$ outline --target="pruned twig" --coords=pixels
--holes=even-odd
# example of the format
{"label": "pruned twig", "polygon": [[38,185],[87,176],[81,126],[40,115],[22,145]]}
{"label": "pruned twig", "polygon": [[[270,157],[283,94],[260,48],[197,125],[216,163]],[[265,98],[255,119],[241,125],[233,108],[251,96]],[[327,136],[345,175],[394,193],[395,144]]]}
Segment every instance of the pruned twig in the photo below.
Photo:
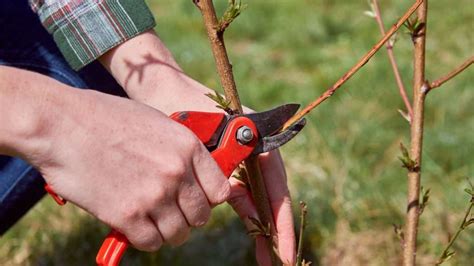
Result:
{"label": "pruned twig", "polygon": [[328,89],[319,97],[308,105],[289,120],[284,126],[282,130],[286,129],[307,114],[316,107],[330,97],[361,68],[370,60],[373,56],[393,35],[403,24],[416,10],[423,2],[423,0],[417,0],[405,13],[375,45],[348,71],[333,85]]}

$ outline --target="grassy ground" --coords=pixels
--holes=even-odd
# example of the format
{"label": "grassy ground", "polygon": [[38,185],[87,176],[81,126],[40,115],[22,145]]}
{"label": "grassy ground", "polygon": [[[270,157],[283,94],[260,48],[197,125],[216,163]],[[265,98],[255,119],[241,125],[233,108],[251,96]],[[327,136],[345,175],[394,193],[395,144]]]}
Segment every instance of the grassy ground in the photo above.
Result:
{"label": "grassy ground", "polygon": [[[409,126],[396,111],[403,108],[385,52],[382,51],[336,95],[313,112],[303,133],[283,149],[296,211],[298,200],[304,200],[310,205],[305,257],[313,261],[313,265],[400,265],[400,245],[392,229],[392,224],[403,224],[405,208],[406,173],[397,160],[399,142],[409,143]],[[368,8],[367,1],[331,1],[254,0],[248,1],[248,7],[227,32],[227,42],[243,102],[254,109],[261,110],[287,102],[308,103],[344,73],[380,37],[374,20],[362,14]],[[470,198],[462,190],[467,187],[466,176],[474,182],[474,109],[473,70],[471,69],[429,95],[426,108],[424,159],[422,185],[431,189],[430,202],[421,218],[418,256],[420,265],[431,265],[440,253],[460,221]],[[102,238],[108,229],[73,206],[59,208],[47,197],[0,240],[0,265],[91,265]],[[129,251],[122,265],[253,265],[253,247],[238,221],[224,205],[216,209],[210,225],[194,232],[189,242],[178,249],[164,248],[154,255]],[[218,80],[199,13],[190,0],[160,1],[149,1],[157,17],[157,31],[173,52],[187,73],[211,87],[218,88]],[[471,0],[439,0],[430,2],[427,56],[427,78],[434,79],[445,73],[473,53],[474,14]],[[474,254],[474,230],[470,227],[453,246],[457,254],[447,265],[471,265]],[[406,85],[411,85],[411,43],[407,34],[399,34],[395,50]],[[397,19],[412,1],[380,1],[387,27]],[[221,10],[227,1],[215,0]]]}

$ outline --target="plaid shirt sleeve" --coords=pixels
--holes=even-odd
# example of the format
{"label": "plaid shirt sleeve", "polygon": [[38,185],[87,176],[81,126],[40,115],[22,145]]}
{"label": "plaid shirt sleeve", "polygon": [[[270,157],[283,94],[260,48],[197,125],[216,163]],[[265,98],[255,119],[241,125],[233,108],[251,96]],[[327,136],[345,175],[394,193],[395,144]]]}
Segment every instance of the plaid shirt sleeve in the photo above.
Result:
{"label": "plaid shirt sleeve", "polygon": [[77,70],[93,61],[112,48],[125,41],[141,33],[154,27],[155,23],[153,16],[143,0],[29,0],[32,8],[38,15],[43,25],[53,37],[55,41],[65,58],[73,69]]}

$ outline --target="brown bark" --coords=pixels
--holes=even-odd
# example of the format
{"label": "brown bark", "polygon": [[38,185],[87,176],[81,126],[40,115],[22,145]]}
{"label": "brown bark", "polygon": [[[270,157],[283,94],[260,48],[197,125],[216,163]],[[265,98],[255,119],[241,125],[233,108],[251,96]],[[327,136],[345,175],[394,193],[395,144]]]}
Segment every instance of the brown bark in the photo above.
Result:
{"label": "brown bark", "polygon": [[428,0],[424,0],[417,12],[418,21],[423,26],[419,32],[414,33],[413,39],[414,45],[414,66],[413,89],[414,94],[413,99],[413,117],[411,125],[411,136],[410,157],[415,163],[415,167],[408,172],[408,193],[407,212],[405,228],[405,243],[403,260],[404,266],[414,266],[416,262],[417,240],[418,227],[420,211],[419,200],[421,174],[422,154],[423,132],[425,96],[429,89],[429,85],[425,82],[425,52],[426,32],[427,12]]}
{"label": "brown bark", "polygon": [[[232,69],[224,43],[223,31],[219,30],[217,17],[212,0],[194,0],[194,2],[201,12],[203,17],[206,30],[209,38],[217,69],[224,91],[227,100],[230,100],[231,104],[230,107],[237,113],[242,113],[242,108],[235,82]],[[248,179],[252,196],[255,202],[260,222],[265,226],[270,225],[270,230],[271,236],[266,238],[267,248],[272,260],[272,265],[281,265],[281,262],[273,250],[277,250],[277,235],[271,207],[263,178],[261,172],[257,156],[253,156],[244,161],[247,172]]]}
{"label": "brown bark", "polygon": [[469,67],[474,61],[474,56],[472,56],[464,62],[446,75],[436,80],[430,84],[430,90],[439,87],[443,84],[456,76]]}

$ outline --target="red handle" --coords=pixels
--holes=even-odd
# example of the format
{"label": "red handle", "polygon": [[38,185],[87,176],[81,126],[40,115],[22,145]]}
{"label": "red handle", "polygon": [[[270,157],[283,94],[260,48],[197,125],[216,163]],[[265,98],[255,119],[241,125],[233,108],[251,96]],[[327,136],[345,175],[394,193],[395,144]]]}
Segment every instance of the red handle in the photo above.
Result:
{"label": "red handle", "polygon": [[[221,140],[218,148],[211,153],[212,157],[217,163],[226,177],[229,177],[237,166],[252,153],[257,143],[258,137],[258,132],[254,123],[249,119],[245,117],[237,117],[228,123],[226,132]],[[129,243],[126,237],[120,233],[112,229],[101,246],[96,258],[97,265],[102,266],[115,266],[119,264],[122,256],[127,248]],[[239,143],[236,138],[237,130],[243,126],[248,126],[252,131],[254,136],[251,142],[244,145]],[[177,114],[172,114],[171,118],[194,130],[199,127],[187,124],[186,121],[191,121],[187,116],[185,121],[181,118],[184,116]],[[203,141],[207,141],[202,139],[201,134],[196,134]],[[203,114],[195,113],[195,115],[201,115]],[[190,113],[192,118],[194,114]],[[199,120],[194,122],[200,122]],[[200,131],[203,131],[201,127]]]}

